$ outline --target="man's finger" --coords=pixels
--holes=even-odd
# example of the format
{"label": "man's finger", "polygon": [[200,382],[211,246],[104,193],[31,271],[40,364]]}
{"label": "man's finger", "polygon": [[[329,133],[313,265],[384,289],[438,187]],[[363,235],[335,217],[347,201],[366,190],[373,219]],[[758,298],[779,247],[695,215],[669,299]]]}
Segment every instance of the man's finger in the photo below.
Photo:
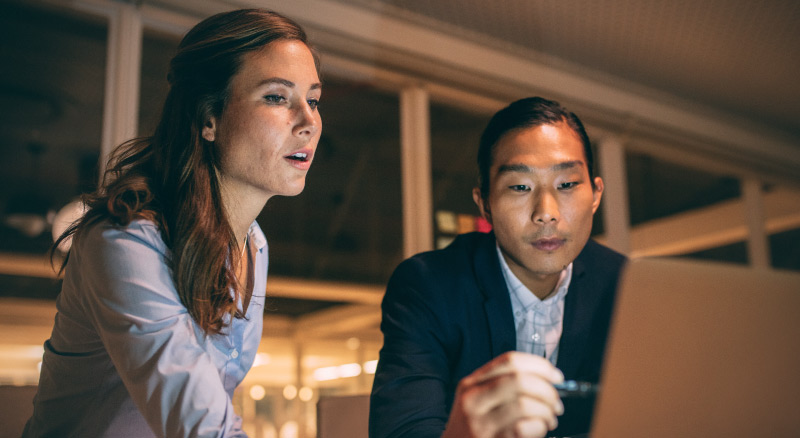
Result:
{"label": "man's finger", "polygon": [[548,361],[542,357],[526,353],[516,352],[509,352],[495,358],[478,369],[468,376],[463,379],[468,386],[486,380],[492,379],[500,375],[509,374],[534,374],[552,383],[558,383],[563,382],[564,378],[563,374]]}
{"label": "man's finger", "polygon": [[545,405],[556,415],[561,415],[563,411],[563,405],[556,390],[551,383],[534,374],[513,374],[509,373],[476,383],[471,386],[462,387],[462,401],[466,410],[474,415],[483,415],[505,404],[513,404],[524,398],[530,399]]}

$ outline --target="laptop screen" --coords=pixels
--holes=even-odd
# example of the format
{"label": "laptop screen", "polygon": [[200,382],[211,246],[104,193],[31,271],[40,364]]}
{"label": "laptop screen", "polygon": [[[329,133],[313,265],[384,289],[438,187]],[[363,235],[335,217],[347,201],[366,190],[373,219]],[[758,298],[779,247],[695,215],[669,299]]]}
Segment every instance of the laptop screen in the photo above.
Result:
{"label": "laptop screen", "polygon": [[760,436],[781,437],[800,436],[800,278],[800,274],[732,265],[674,259],[637,259],[629,263],[621,279],[590,438],[646,436],[654,438],[695,437],[749,437]]}

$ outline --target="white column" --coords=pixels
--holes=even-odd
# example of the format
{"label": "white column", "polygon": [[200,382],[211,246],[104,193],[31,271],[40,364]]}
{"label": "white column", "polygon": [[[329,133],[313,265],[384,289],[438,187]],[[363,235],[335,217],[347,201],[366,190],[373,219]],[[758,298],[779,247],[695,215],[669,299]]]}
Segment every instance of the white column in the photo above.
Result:
{"label": "white column", "polygon": [[404,257],[408,257],[419,252],[433,249],[432,199],[430,149],[429,99],[427,91],[420,87],[416,86],[403,89],[400,93],[401,154],[402,176],[403,221],[404,243]]}
{"label": "white column", "polygon": [[137,133],[138,119],[142,35],[141,14],[135,4],[115,3],[114,9],[109,15],[103,123],[100,164],[100,177],[101,179],[110,153],[118,145],[134,137]]}
{"label": "white column", "polygon": [[630,225],[629,204],[625,160],[625,150],[617,137],[610,136],[602,139],[597,148],[599,167],[599,174],[603,179],[605,188],[602,199],[601,207],[603,216],[604,232],[608,246],[624,254],[630,254],[631,247],[630,236]]}
{"label": "white column", "polygon": [[[305,438],[307,429],[306,420],[304,413],[304,404],[299,398],[299,393],[291,402],[291,413],[290,418],[296,422],[298,426],[298,438]],[[296,386],[298,393],[303,386],[303,364],[304,350],[302,342],[300,340],[301,336],[296,333],[294,337],[295,351],[295,374],[294,385]]]}
{"label": "white column", "polygon": [[748,236],[747,245],[749,262],[751,266],[758,267],[769,267],[771,263],[770,259],[769,244],[765,224],[764,199],[760,181],[752,178],[741,181],[745,218],[748,230]]}

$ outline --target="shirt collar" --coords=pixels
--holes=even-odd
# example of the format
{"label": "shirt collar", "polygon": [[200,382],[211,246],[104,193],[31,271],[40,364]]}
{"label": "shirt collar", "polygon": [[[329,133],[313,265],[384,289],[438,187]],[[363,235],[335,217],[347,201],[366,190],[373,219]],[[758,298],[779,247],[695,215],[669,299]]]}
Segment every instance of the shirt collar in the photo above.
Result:
{"label": "shirt collar", "polygon": [[267,245],[267,241],[265,236],[258,223],[254,220],[250,226],[248,233],[249,239],[251,243],[255,246],[257,250],[261,250],[263,248]]}
{"label": "shirt collar", "polygon": [[553,304],[564,299],[570,285],[573,271],[573,262],[561,271],[559,280],[554,289],[556,292],[549,295],[542,301],[526,287],[515,275],[510,269],[505,259],[502,254],[499,244],[496,243],[496,249],[502,272],[509,290],[511,294],[517,298],[524,308],[526,308],[537,303],[543,303],[547,305]]}

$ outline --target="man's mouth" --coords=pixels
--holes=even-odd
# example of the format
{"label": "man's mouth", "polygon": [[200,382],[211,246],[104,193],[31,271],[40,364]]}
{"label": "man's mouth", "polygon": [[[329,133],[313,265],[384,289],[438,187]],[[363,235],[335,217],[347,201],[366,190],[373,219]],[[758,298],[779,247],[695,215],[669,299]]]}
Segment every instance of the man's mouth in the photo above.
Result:
{"label": "man's mouth", "polygon": [[565,239],[555,238],[547,238],[543,239],[540,239],[533,242],[532,245],[536,248],[543,251],[551,252],[556,250],[563,246],[565,242]]}

